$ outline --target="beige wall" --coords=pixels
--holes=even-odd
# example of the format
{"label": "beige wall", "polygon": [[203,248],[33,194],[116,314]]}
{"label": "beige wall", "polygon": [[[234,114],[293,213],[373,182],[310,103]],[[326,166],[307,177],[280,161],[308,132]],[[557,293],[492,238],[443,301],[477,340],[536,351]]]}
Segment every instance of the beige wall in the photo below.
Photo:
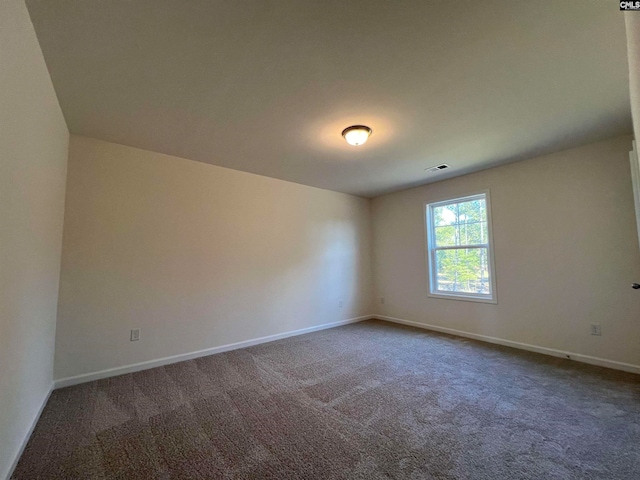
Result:
{"label": "beige wall", "polygon": [[0,5],[0,479],[7,475],[32,424],[52,385],[55,328],[62,233],[68,134],[29,16],[22,0],[1,0]]}
{"label": "beige wall", "polygon": [[[82,137],[71,136],[62,269],[56,348],[56,379],[133,364],[370,314],[370,200]],[[129,342],[130,329],[141,328],[141,341]]]}
{"label": "beige wall", "polygon": [[627,54],[629,66],[629,81],[631,108],[634,127],[635,138],[640,138],[640,76],[639,72],[640,64],[640,16],[634,15],[634,11],[624,12],[627,43]]}
{"label": "beige wall", "polygon": [[[632,137],[622,137],[376,198],[372,202],[373,247],[376,313],[406,320],[633,364],[640,365],[640,292],[630,289],[630,283],[640,280],[640,255],[636,231],[628,154]],[[492,206],[498,305],[427,297],[427,284],[423,202],[465,195],[490,188]],[[589,323],[602,324],[602,336],[590,336]]]}

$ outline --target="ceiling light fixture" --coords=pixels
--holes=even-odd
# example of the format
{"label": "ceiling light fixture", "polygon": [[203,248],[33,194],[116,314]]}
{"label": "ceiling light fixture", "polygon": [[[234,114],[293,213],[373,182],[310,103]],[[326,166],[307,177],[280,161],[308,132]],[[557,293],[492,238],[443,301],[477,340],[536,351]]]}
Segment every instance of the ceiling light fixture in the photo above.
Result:
{"label": "ceiling light fixture", "polygon": [[358,146],[364,144],[368,139],[372,132],[372,129],[366,126],[360,125],[356,125],[345,128],[342,132],[342,135],[349,144],[354,146]]}

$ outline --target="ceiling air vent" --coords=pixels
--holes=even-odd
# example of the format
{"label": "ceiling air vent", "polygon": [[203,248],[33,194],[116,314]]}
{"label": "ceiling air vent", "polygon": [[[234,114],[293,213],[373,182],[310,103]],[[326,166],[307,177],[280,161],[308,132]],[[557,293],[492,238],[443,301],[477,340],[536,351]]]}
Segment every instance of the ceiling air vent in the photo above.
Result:
{"label": "ceiling air vent", "polygon": [[438,171],[450,168],[448,164],[441,164],[436,166],[427,168],[424,170],[428,173],[438,172]]}

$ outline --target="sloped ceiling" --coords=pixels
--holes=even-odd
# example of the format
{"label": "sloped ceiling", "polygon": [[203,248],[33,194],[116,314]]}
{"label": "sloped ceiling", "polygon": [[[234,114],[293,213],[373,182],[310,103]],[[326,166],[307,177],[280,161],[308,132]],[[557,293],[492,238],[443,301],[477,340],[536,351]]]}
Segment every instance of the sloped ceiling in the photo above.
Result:
{"label": "sloped ceiling", "polygon": [[[597,0],[464,1],[314,0],[27,0],[28,7],[64,113],[71,132],[136,147],[328,189],[365,196],[372,196],[618,135],[632,132],[624,19],[616,3]],[[355,123],[369,125],[374,131],[367,145],[352,148],[339,136],[343,128]],[[452,165],[450,170],[428,175],[423,169],[443,162]]]}

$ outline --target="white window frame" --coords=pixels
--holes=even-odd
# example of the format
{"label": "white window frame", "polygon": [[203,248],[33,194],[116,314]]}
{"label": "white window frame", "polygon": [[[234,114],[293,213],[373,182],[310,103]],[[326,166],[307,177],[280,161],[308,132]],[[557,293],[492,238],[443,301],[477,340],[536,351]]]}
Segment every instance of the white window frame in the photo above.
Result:
{"label": "white window frame", "polygon": [[[489,189],[467,195],[454,197],[432,202],[424,202],[424,212],[426,239],[425,243],[426,249],[426,258],[428,277],[428,297],[486,303],[497,304],[496,275],[490,195]],[[452,292],[436,290],[436,266],[435,255],[438,250],[469,248],[487,248],[491,295],[460,292]],[[435,229],[433,223],[433,208],[473,200],[481,197],[485,198],[487,216],[488,238],[488,244],[479,244],[449,247],[435,247]]]}

